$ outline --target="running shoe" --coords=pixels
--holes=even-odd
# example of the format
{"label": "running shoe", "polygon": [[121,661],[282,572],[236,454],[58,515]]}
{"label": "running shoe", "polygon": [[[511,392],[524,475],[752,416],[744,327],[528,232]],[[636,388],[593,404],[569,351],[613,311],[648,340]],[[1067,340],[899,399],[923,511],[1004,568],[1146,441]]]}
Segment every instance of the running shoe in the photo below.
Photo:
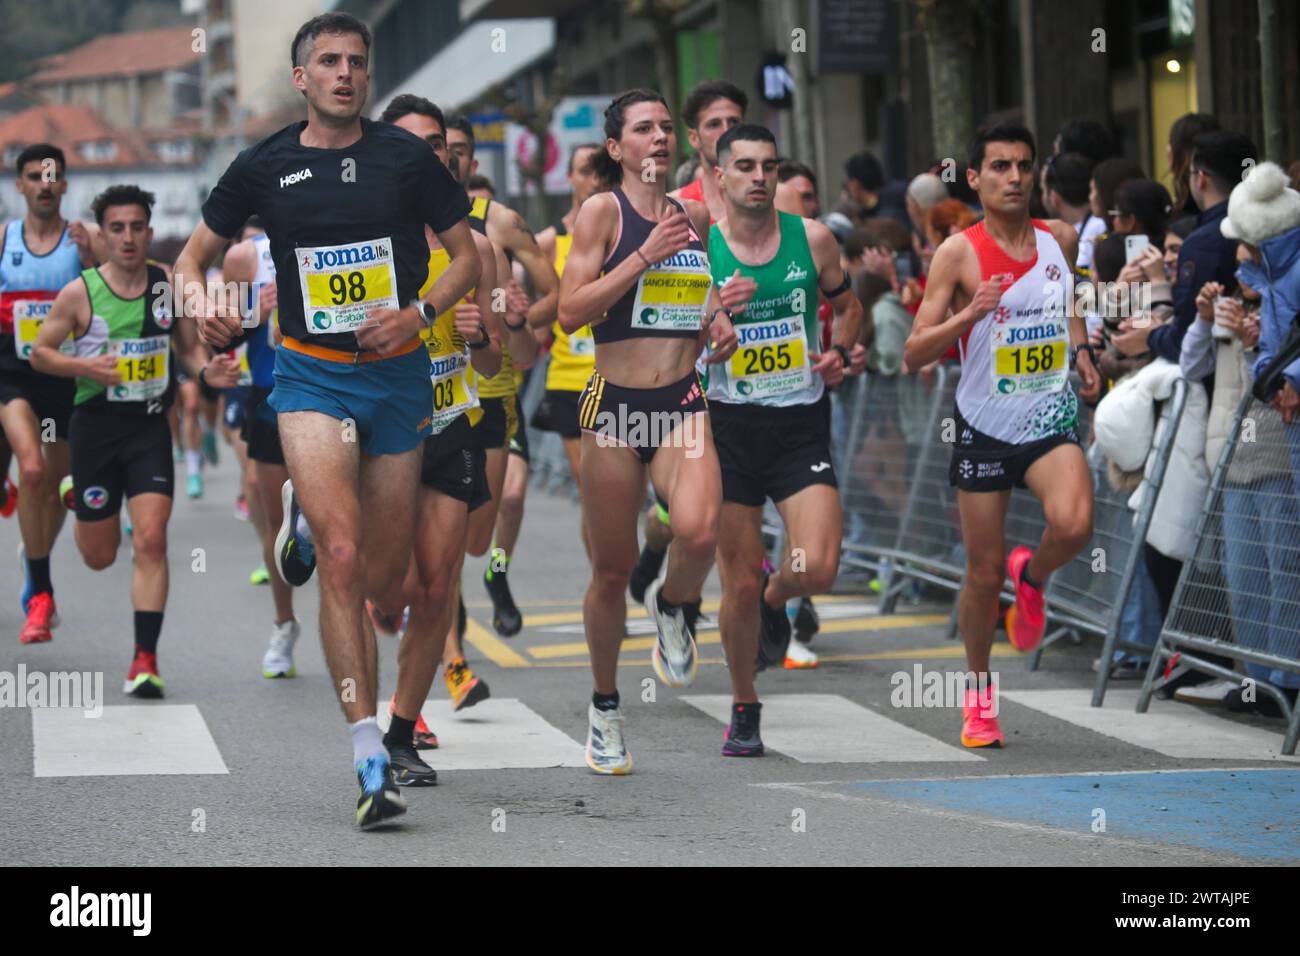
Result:
{"label": "running shoe", "polygon": [[371,622],[377,633],[382,633],[389,636],[395,636],[400,634],[404,627],[405,621],[405,611],[386,614],[380,610],[370,599],[366,599],[365,606]]}
{"label": "running shoe", "polygon": [[363,764],[357,764],[357,775],[361,790],[356,812],[356,821],[359,827],[365,829],[406,813],[407,806],[391,776],[389,760],[385,755],[371,757]]}
{"label": "running shoe", "polygon": [[1177,689],[1173,696],[1177,701],[1204,706],[1225,707],[1231,697],[1239,697],[1242,689],[1241,682],[1220,679],[1196,685],[1184,686]]}
{"label": "running shoe", "polygon": [[188,474],[186,487],[187,495],[190,499],[199,499],[203,497],[205,489],[202,474],[198,473]]}
{"label": "running shoe", "polygon": [[264,678],[272,679],[281,678],[292,678],[296,676],[296,668],[292,656],[295,643],[300,635],[300,624],[294,618],[281,624],[274,624],[269,646],[264,655],[262,666],[262,674]]}
{"label": "running shoe", "polygon": [[625,745],[623,732],[624,718],[620,708],[605,710],[597,709],[594,704],[589,704],[589,733],[586,751],[586,761],[591,770],[599,774],[612,775],[628,774],[632,768],[632,759]]}
{"label": "running shoe", "polygon": [[674,613],[668,614],[660,610],[658,598],[663,584],[656,579],[647,587],[644,604],[648,615],[656,624],[657,639],[652,656],[653,667],[660,680],[670,687],[689,687],[695,679],[698,665],[697,647],[693,636],[687,627],[682,608],[678,607]]}
{"label": "running shoe", "polygon": [[202,448],[203,456],[208,464],[215,467],[219,462],[217,436],[215,431],[205,431],[202,437]]}
{"label": "running shoe", "polygon": [[490,690],[485,681],[475,675],[462,657],[454,660],[451,665],[445,668],[445,680],[454,711],[459,711],[464,708],[472,706],[490,696]]}
{"label": "running shoe", "polygon": [[[3,502],[0,506],[0,517],[7,518],[11,517],[17,508],[19,491],[17,487],[10,477],[6,475],[3,485]],[[64,480],[70,482],[70,478],[66,476]]]}
{"label": "running shoe", "polygon": [[784,663],[785,669],[811,669],[819,666],[818,655],[804,643],[797,640],[791,640],[787,648]]}
{"label": "running shoe", "polygon": [[636,602],[644,604],[646,591],[650,584],[657,579],[663,564],[666,552],[655,552],[648,545],[643,547],[629,579],[629,592]]}
{"label": "running shoe", "polygon": [[[417,717],[413,733],[415,750],[423,750],[438,749],[439,743],[436,734],[430,729],[421,713]],[[389,711],[390,719],[395,712],[395,697],[390,700]]]}
{"label": "running shoe", "polygon": [[437,785],[437,775],[435,770],[422,760],[413,746],[407,745],[388,746],[393,782],[400,787],[428,787]]}
{"label": "running shoe", "polygon": [[249,574],[249,580],[250,584],[255,586],[268,585],[270,580],[269,572],[265,565],[261,564]]}
{"label": "running shoe", "polygon": [[20,642],[25,644],[50,642],[52,635],[51,630],[52,622],[56,612],[54,601],[51,594],[47,592],[41,592],[32,596],[27,604],[27,617],[20,636]]}
{"label": "running shoe", "polygon": [[1019,546],[1013,549],[1008,559],[1008,571],[1015,587],[1016,598],[1014,605],[1006,611],[1006,628],[1012,644],[1021,652],[1033,651],[1042,640],[1046,625],[1043,594],[1041,590],[1023,581],[1023,572],[1033,555],[1032,549],[1024,546]]}
{"label": "running shoe", "polygon": [[761,703],[733,703],[730,722],[722,749],[722,756],[743,757],[760,757],[764,755],[764,748],[760,734]]}
{"label": "running shoe", "polygon": [[511,637],[519,633],[522,628],[522,616],[513,599],[505,571],[495,571],[490,567],[485,571],[484,580],[485,586],[493,605],[493,628],[503,637]]}
{"label": "running shoe", "polygon": [[803,596],[800,600],[799,607],[794,622],[794,640],[807,645],[820,629],[820,619],[811,597]]}
{"label": "running shoe", "polygon": [[764,574],[759,597],[761,623],[756,661],[756,670],[760,672],[768,668],[783,665],[791,642],[791,625],[784,608],[774,609],[769,606],[764,597],[769,576]]}
{"label": "running shoe", "polygon": [[292,480],[285,480],[281,492],[284,517],[275,542],[275,555],[278,569],[284,582],[299,588],[309,580],[316,566],[313,542],[298,532],[298,519],[301,513],[294,494]]}
{"label": "running shoe", "polygon": [[[996,716],[980,716],[989,709],[981,703],[978,688],[967,687],[963,708],[963,723],[960,742],[967,748],[1001,748],[1004,743],[1004,736],[1000,729]],[[996,692],[994,685],[988,684],[985,703],[992,701]]]}
{"label": "running shoe", "polygon": [[59,490],[60,497],[65,507],[70,511],[75,511],[76,498],[73,478],[69,475],[63,478],[60,483]]}
{"label": "running shoe", "polygon": [[158,671],[156,653],[148,653],[137,647],[135,655],[124,684],[124,692],[132,697],[148,699],[159,699],[164,696],[165,684]]}
{"label": "running shoe", "polygon": [[234,517],[238,520],[246,522],[250,520],[250,511],[248,502],[245,496],[241,494],[237,499],[233,511]]}

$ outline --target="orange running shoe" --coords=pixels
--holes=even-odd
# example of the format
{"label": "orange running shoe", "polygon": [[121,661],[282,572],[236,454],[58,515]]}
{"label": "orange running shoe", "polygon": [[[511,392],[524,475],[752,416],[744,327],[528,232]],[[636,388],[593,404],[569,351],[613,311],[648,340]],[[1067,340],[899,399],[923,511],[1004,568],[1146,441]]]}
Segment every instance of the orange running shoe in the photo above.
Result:
{"label": "orange running shoe", "polygon": [[994,685],[988,684],[985,696],[982,702],[978,689],[971,687],[967,688],[963,708],[963,721],[961,740],[963,746],[970,748],[980,748],[984,747],[1001,748],[1004,742],[1004,738],[995,715],[997,708],[991,704],[996,701],[996,691]]}
{"label": "orange running shoe", "polygon": [[32,596],[28,603],[26,621],[20,636],[20,643],[27,644],[48,642],[52,639],[51,627],[56,611],[54,601],[51,594],[47,592],[42,592]]}
{"label": "orange running shoe", "polygon": [[0,504],[0,517],[7,518],[11,517],[17,508],[19,491],[17,487],[10,477],[6,476],[4,482],[4,490],[5,498],[3,504]]}
{"label": "orange running shoe", "polygon": [[[416,720],[413,734],[414,740],[414,746],[416,750],[438,749],[439,744],[437,736],[428,726],[421,713]],[[395,696],[390,702],[389,713],[391,718],[395,712]]]}
{"label": "orange running shoe", "polygon": [[1043,594],[1041,589],[1026,583],[1022,577],[1023,571],[1033,555],[1032,549],[1024,546],[1019,546],[1013,549],[1008,559],[1008,571],[1015,588],[1016,597],[1015,604],[1006,611],[1006,628],[1012,644],[1021,652],[1033,651],[1042,640],[1046,625]]}
{"label": "orange running shoe", "polygon": [[490,691],[485,681],[474,675],[462,656],[445,668],[445,679],[452,702],[454,711],[459,711],[489,697]]}

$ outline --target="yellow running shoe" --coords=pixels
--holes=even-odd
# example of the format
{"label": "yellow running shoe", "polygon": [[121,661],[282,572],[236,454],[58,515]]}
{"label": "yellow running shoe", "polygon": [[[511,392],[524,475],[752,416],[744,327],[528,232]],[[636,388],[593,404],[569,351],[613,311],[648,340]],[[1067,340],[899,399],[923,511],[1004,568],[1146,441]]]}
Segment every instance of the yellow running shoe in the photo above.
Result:
{"label": "yellow running shoe", "polygon": [[445,680],[455,712],[490,697],[490,691],[485,681],[475,675],[462,657],[454,660],[445,670]]}

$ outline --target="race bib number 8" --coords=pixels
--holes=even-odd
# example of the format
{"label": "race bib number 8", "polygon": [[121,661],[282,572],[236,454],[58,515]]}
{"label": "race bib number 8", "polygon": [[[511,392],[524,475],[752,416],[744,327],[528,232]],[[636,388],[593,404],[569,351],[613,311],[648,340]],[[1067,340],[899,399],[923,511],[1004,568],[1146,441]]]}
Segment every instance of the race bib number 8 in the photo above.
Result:
{"label": "race bib number 8", "polygon": [[337,246],[296,249],[296,254],[307,330],[313,334],[332,334],[353,332],[363,324],[369,311],[376,308],[399,309],[391,239],[382,239]]}
{"label": "race bib number 8", "polygon": [[170,339],[166,335],[141,339],[111,340],[108,344],[108,354],[117,359],[117,370],[122,382],[107,389],[108,401],[147,401],[161,396],[166,390],[169,380]]}
{"label": "race bib number 8", "polygon": [[728,393],[735,401],[780,397],[806,389],[812,384],[804,333],[804,321],[799,318],[782,318],[769,321],[737,325],[739,346],[728,362]]}
{"label": "race bib number 8", "polygon": [[696,253],[688,253],[699,261],[701,271],[647,271],[640,280],[631,318],[631,327],[637,329],[675,331],[698,331],[703,325],[703,313],[711,283],[705,257]]}
{"label": "race bib number 8", "polygon": [[[45,300],[14,300],[13,313],[15,344],[15,352],[20,360],[29,361],[32,348],[42,325],[53,304],[53,299]],[[65,354],[75,354],[74,334],[70,333],[58,349]]]}

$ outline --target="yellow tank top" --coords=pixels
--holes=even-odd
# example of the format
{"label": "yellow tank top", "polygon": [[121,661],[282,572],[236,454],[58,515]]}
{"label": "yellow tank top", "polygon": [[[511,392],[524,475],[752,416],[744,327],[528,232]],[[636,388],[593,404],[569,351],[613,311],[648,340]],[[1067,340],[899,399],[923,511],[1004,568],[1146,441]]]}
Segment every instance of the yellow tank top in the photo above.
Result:
{"label": "yellow tank top", "polygon": [[[479,380],[479,397],[484,398],[500,398],[515,394],[522,380],[522,373],[516,370],[506,342],[502,341],[502,362],[500,371],[490,378]],[[474,197],[472,201],[471,209],[468,215],[471,227],[482,234],[487,235],[486,223],[491,200],[484,197]],[[504,288],[505,282],[499,278],[499,285]],[[504,281],[510,281],[507,276]]]}
{"label": "yellow tank top", "polygon": [[[553,337],[545,389],[553,391],[582,391],[593,373],[595,357],[595,344],[590,325],[583,326],[572,335],[565,333],[557,320],[552,327]],[[562,274],[573,239],[561,222],[556,225],[557,232],[554,263],[557,276]]]}
{"label": "yellow tank top", "polygon": [[[432,423],[433,433],[437,434],[453,423],[463,413],[471,426],[477,425],[483,414],[479,402],[478,377],[471,365],[469,349],[463,338],[454,328],[454,310],[449,310],[439,315],[431,328],[423,328],[420,334],[430,357],[433,400]],[[450,257],[443,248],[429,251],[429,275],[418,293],[422,300],[449,266]],[[472,289],[463,301],[470,303],[475,293]]]}

